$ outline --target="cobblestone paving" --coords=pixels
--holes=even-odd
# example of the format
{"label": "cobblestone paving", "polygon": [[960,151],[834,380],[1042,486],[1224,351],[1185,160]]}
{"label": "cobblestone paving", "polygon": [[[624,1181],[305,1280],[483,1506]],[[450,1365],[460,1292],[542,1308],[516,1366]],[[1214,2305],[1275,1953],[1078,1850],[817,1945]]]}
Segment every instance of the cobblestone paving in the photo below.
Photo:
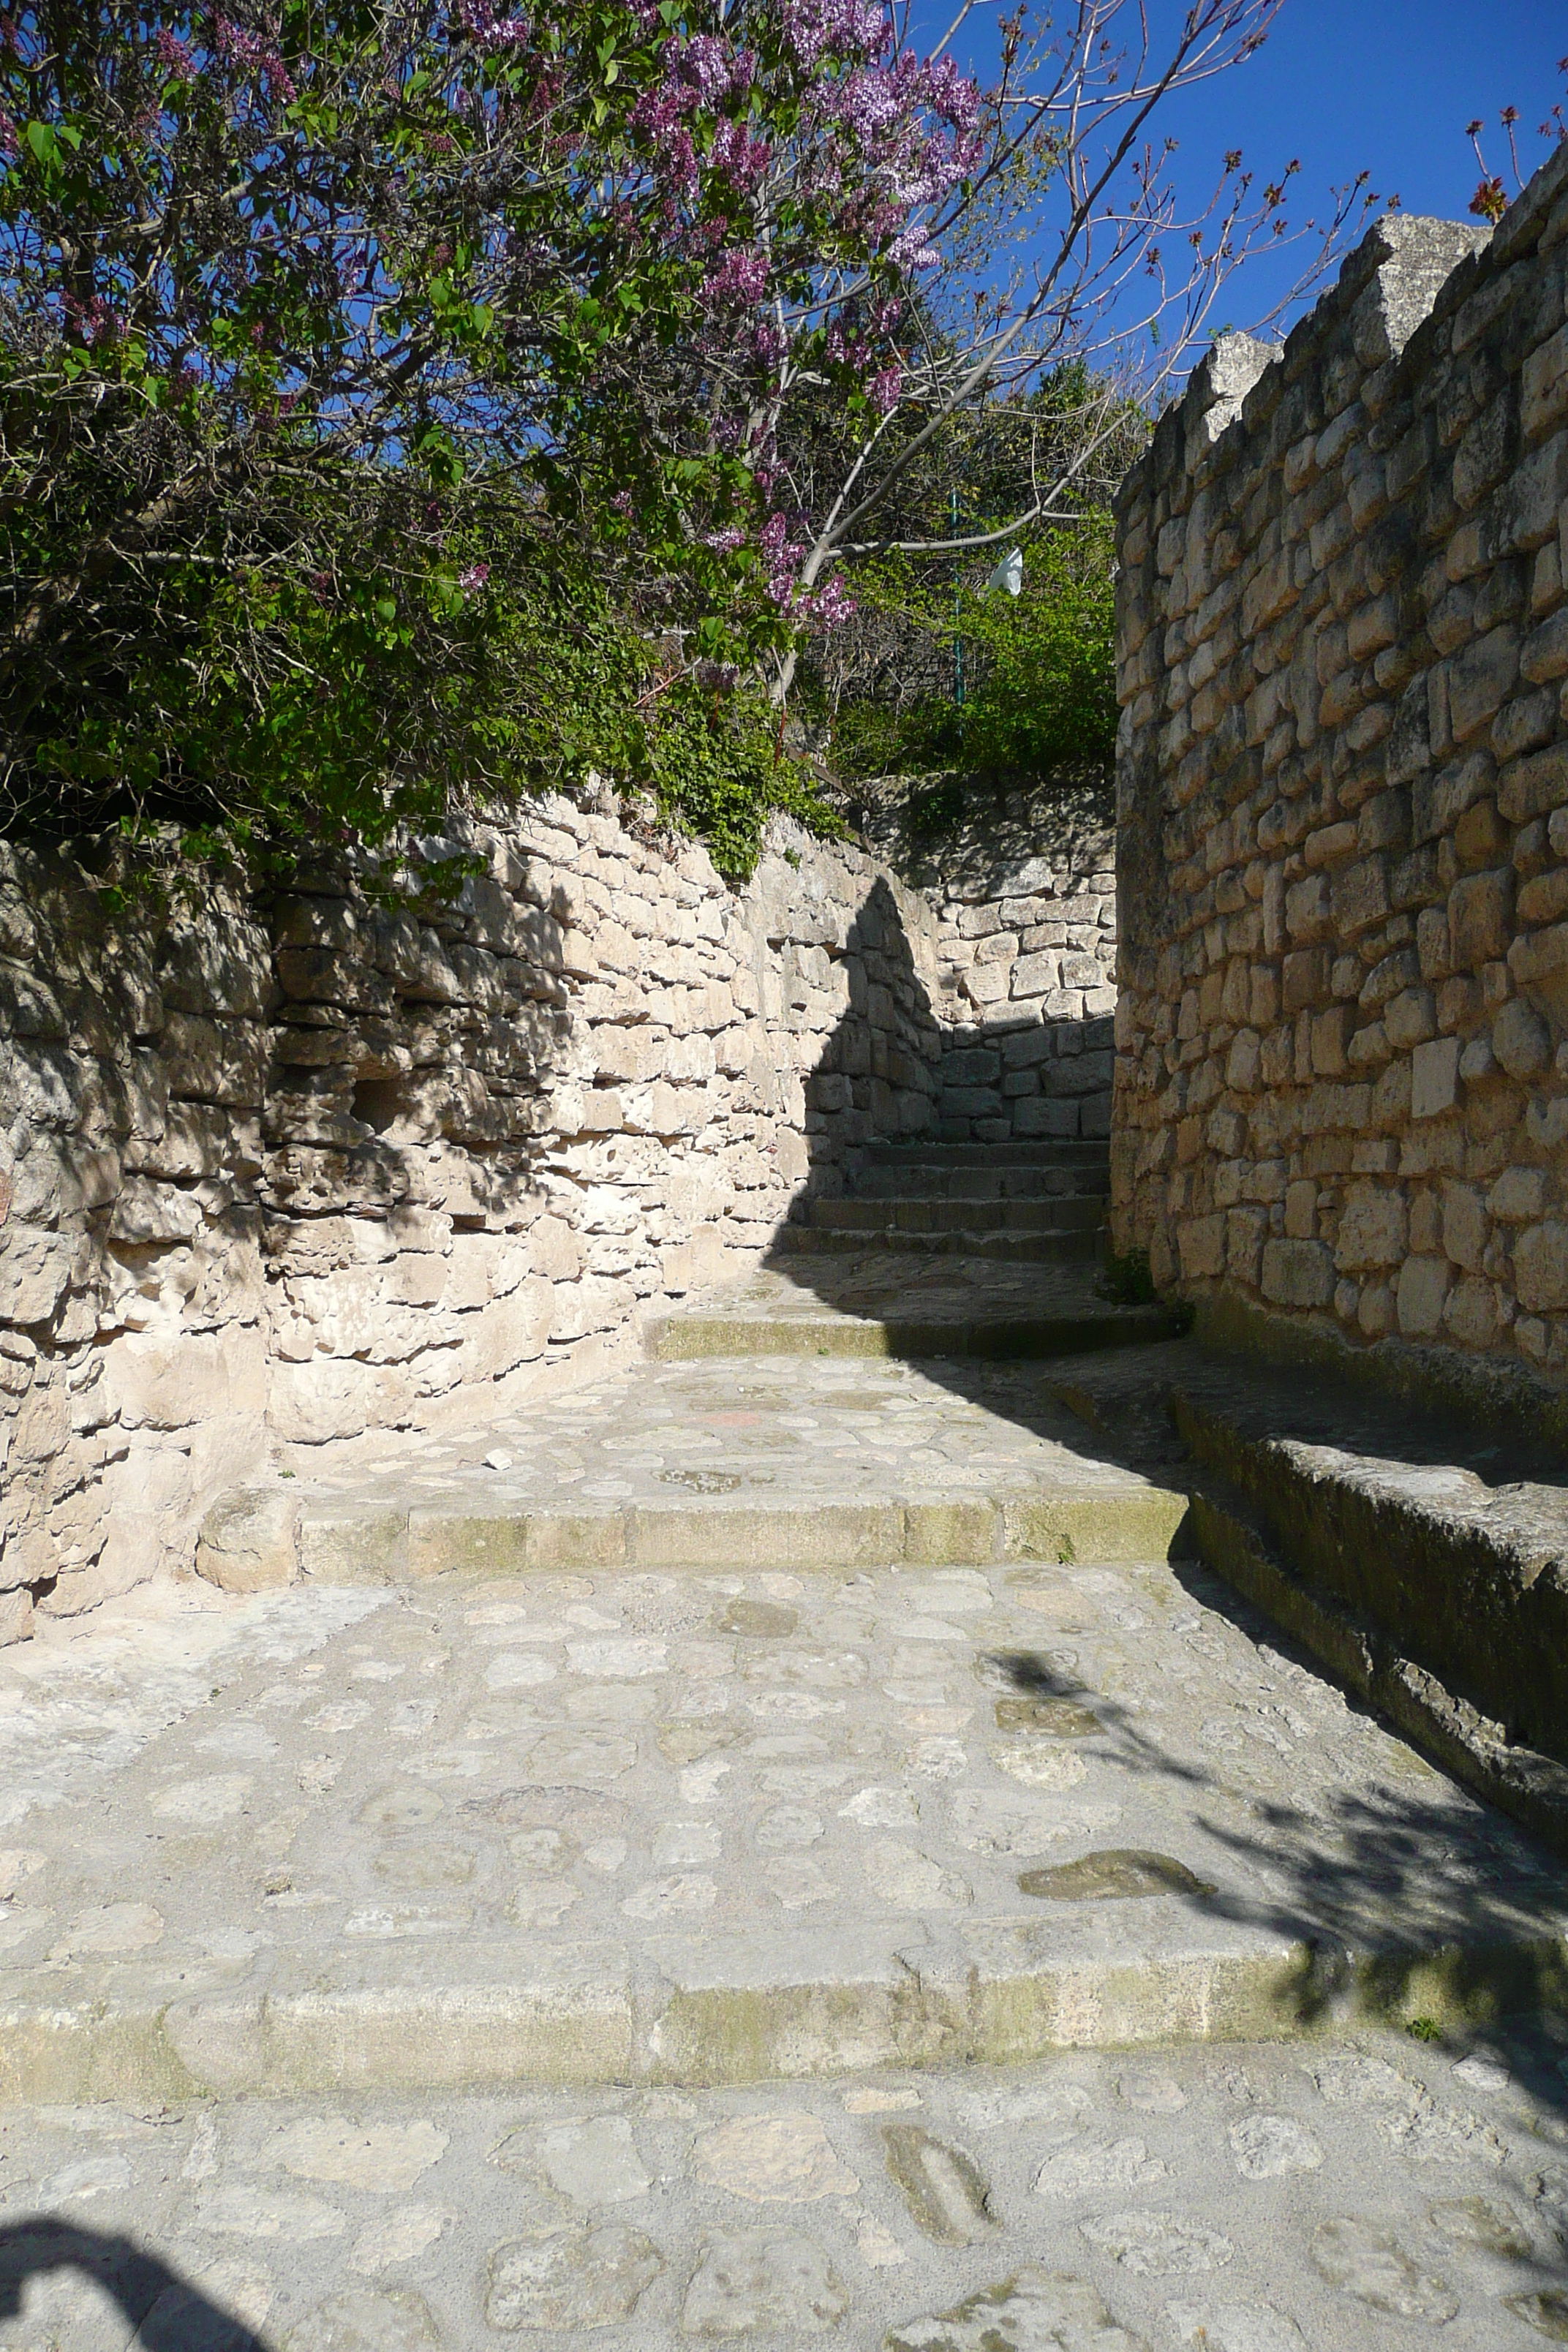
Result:
{"label": "cobblestone paving", "polygon": [[1520,2352],[1568,2333],[1568,2130],[1558,2050],[1537,2040],[1463,2049],[1365,2032],[1303,2047],[1230,2045],[1137,2055],[1073,2054],[1016,2072],[882,2074],[853,2083],[692,2095],[664,2088],[354,2102],[334,2098],[150,2107],[57,2105],[0,2120],[0,2343],[5,2352],[99,2352],[133,2343],[190,2352],[474,2352],[510,2342],[601,2347],[834,2344],[909,2352],[1391,2352],[1436,2340],[1457,2352]]}
{"label": "cobblestone paving", "polygon": [[[334,1450],[330,1467],[318,1466],[316,1448],[289,1457],[310,1468],[300,1492],[375,1503],[394,1493],[420,1503],[458,1496],[486,1508],[656,1504],[725,1496],[755,1502],[834,1496],[858,1502],[1027,1493],[1042,1486],[1126,1486],[1136,1482],[1095,1447],[1079,1419],[1047,1395],[1046,1369],[946,1362],[939,1377],[918,1364],[790,1357],[640,1365],[604,1385],[446,1436],[391,1442],[384,1435]],[[812,1307],[811,1296],[780,1285],[784,1296]]]}
{"label": "cobblestone paving", "polygon": [[[1550,1859],[1248,1623],[1196,1572],[1154,1564],[791,1574],[434,1579],[395,1593],[295,1588],[264,1600],[159,1594],[0,1660],[0,1732],[8,1758],[0,2082],[37,2092],[68,2065],[149,2089],[180,2080],[284,2089],[329,2063],[371,2085],[627,2074],[711,2082],[1142,2036],[1300,2024],[1358,1958],[1447,1945],[1560,1955],[1568,1885]],[[1319,1953],[1310,1983],[1294,1967],[1303,1942]]]}

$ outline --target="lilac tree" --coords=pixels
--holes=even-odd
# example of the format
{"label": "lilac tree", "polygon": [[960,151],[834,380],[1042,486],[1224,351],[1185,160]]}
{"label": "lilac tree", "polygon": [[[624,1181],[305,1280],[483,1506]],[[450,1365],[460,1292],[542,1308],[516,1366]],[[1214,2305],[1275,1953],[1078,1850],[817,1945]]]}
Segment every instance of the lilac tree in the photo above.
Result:
{"label": "lilac tree", "polygon": [[[1149,125],[1174,91],[1247,56],[1282,0],[1193,0],[1161,58],[1132,0],[1078,0],[1065,34],[1005,23],[997,82],[984,91],[952,62],[971,0],[944,44],[922,57],[882,0],[225,0],[215,9],[149,0],[37,0],[0,21],[0,501],[5,509],[3,790],[23,815],[176,828],[191,839],[367,838],[522,781],[531,687],[520,617],[542,576],[622,604],[666,650],[648,695],[766,666],[782,691],[801,635],[843,609],[842,565],[873,546],[897,486],[954,414],[1126,329],[1127,285],[1148,284],[1139,333],[1172,319],[1167,367],[1201,330],[1217,283],[1282,216],[1283,182],[1254,199],[1237,158],[1202,223],[1181,221]],[[1039,482],[1029,509],[1037,521],[1070,506],[1070,484]],[[1026,262],[997,284],[994,256],[1027,226]],[[1115,42],[1121,16],[1144,27],[1130,58]]]}

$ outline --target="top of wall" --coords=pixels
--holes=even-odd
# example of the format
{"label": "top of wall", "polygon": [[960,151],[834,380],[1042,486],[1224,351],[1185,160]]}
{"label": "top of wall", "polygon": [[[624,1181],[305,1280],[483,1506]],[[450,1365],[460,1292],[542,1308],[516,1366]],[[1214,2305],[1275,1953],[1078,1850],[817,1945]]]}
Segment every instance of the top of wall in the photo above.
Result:
{"label": "top of wall", "polygon": [[1119,492],[1118,511],[1184,473],[1196,484],[1226,470],[1241,457],[1253,435],[1268,429],[1283,396],[1345,342],[1362,369],[1374,372],[1360,384],[1360,403],[1375,415],[1429,362],[1435,329],[1453,319],[1457,352],[1482,335],[1507,302],[1511,271],[1533,253],[1555,201],[1568,184],[1568,141],[1559,145],[1491,232],[1474,225],[1394,213],[1382,216],[1343,264],[1336,282],[1279,345],[1237,333],[1221,335],[1194,372],[1184,395],[1163,413],[1144,457],[1131,469]]}

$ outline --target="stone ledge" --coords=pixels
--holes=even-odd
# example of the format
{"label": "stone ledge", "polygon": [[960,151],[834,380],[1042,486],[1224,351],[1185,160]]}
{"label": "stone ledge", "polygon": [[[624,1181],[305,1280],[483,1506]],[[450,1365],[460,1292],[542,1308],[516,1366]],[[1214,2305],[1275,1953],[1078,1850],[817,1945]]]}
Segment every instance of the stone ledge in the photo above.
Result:
{"label": "stone ledge", "polygon": [[864,1502],[847,1495],[804,1506],[702,1504],[587,1510],[310,1507],[300,1509],[294,1573],[321,1584],[383,1584],[458,1570],[500,1575],[584,1570],[707,1568],[719,1559],[738,1569],[838,1569],[903,1562],[934,1565],[1012,1561],[1135,1560],[1167,1558],[1187,1509],[1185,1496],[1139,1480],[1083,1489],[1039,1489],[953,1499]]}

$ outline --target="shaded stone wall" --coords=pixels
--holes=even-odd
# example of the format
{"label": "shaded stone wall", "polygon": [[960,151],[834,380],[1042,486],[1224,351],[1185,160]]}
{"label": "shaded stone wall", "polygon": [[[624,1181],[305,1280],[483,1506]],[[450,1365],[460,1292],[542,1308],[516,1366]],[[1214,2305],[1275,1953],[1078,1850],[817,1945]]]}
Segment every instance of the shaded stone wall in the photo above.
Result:
{"label": "shaded stone wall", "polygon": [[1119,861],[1121,943],[1113,1171],[1115,1239],[1148,1249],[1157,1277],[1229,1312],[1253,1308],[1352,1343],[1430,1343],[1563,1381],[1568,1374],[1568,147],[1561,148],[1489,238],[1473,227],[1393,216],[1379,224],[1281,350],[1224,337],[1121,494]]}
{"label": "shaded stone wall", "polygon": [[555,798],[474,839],[488,868],[439,916],[389,915],[326,887],[262,908],[223,898],[163,919],[106,916],[88,877],[65,865],[0,845],[0,1639],[25,1634],[35,1609],[73,1612],[189,1557],[201,1513],[274,1451],[474,1415],[595,1371],[637,1339],[641,1315],[744,1266],[767,1245],[804,1181],[833,1189],[860,1142],[933,1126],[939,1058],[935,915],[857,850],[830,851],[779,822],[751,886],[732,894],[700,849],[640,837],[614,814]]}
{"label": "shaded stone wall", "polygon": [[[938,907],[943,1035],[939,1132],[945,1140],[990,1142],[1108,1136],[1110,1127],[1116,960],[1115,833],[1107,779],[1092,773],[1050,779],[1026,790],[997,792],[972,779],[892,780],[869,791],[861,830],[875,850]],[[954,783],[963,793],[963,814],[933,841],[921,836],[922,805]]]}

